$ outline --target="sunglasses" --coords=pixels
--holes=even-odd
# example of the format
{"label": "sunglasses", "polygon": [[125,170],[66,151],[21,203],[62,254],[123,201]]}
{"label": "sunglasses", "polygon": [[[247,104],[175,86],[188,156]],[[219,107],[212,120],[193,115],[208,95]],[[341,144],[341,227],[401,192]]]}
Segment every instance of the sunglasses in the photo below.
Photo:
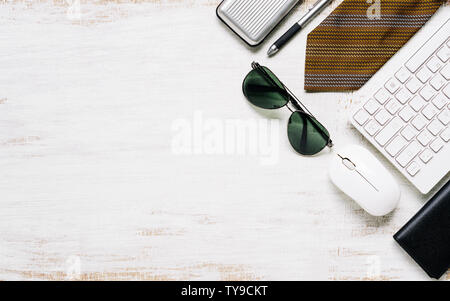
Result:
{"label": "sunglasses", "polygon": [[249,102],[258,107],[265,109],[278,109],[286,106],[292,113],[289,119],[288,126],[288,139],[293,148],[299,153],[303,155],[314,155],[320,152],[327,146],[331,148],[333,144],[328,131],[309,111],[300,101],[267,67],[261,66],[258,63],[252,62],[252,69],[243,81],[243,92]]}

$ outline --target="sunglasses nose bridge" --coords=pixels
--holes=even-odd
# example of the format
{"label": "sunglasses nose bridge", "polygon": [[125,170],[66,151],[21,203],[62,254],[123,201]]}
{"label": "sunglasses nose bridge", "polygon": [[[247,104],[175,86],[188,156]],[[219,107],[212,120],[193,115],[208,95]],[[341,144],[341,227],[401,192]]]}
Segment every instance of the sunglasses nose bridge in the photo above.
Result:
{"label": "sunglasses nose bridge", "polygon": [[288,93],[288,106],[289,104],[293,107],[295,111],[300,111],[304,112],[303,108],[302,107],[298,101]]}
{"label": "sunglasses nose bridge", "polygon": [[291,97],[289,97],[289,100],[286,105],[286,109],[287,107],[292,113],[298,111],[303,111],[303,110],[299,104]]}

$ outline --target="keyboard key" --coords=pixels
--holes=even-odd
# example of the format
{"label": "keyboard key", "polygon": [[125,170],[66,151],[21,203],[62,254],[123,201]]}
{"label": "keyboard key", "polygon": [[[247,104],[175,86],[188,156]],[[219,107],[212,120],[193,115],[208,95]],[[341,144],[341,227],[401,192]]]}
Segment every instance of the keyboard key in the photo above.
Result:
{"label": "keyboard key", "polygon": [[420,91],[420,95],[427,101],[429,101],[436,93],[435,89],[428,85],[427,85]]}
{"label": "keyboard key", "polygon": [[433,154],[429,149],[425,149],[420,155],[421,156],[419,156],[422,161],[422,162],[427,163],[433,158]]}
{"label": "keyboard key", "polygon": [[445,45],[443,48],[438,51],[436,55],[442,60],[440,61],[446,62],[450,57],[450,49],[449,47]]}
{"label": "keyboard key", "polygon": [[357,123],[361,125],[364,125],[366,122],[370,117],[370,116],[366,111],[361,109],[354,115],[354,118]]}
{"label": "keyboard key", "polygon": [[428,60],[427,66],[431,72],[436,73],[442,66],[442,64],[440,60],[433,56],[429,61]]}
{"label": "keyboard key", "polygon": [[413,128],[409,125],[408,125],[402,130],[401,134],[407,141],[411,141],[411,139],[415,137],[417,135],[418,131]]}
{"label": "keyboard key", "polygon": [[386,89],[382,88],[374,95],[375,99],[381,104],[384,104],[389,98],[389,93]]}
{"label": "keyboard key", "polygon": [[427,124],[428,123],[426,119],[420,115],[417,115],[412,121],[411,123],[417,130],[421,131]]}
{"label": "keyboard key", "polygon": [[394,157],[399,153],[401,149],[406,146],[408,142],[402,137],[400,136],[396,136],[388,145],[386,148],[386,151],[393,157]]}
{"label": "keyboard key", "polygon": [[447,81],[450,80],[450,64],[447,64],[440,72],[442,75]]}
{"label": "keyboard key", "polygon": [[447,97],[442,94],[438,94],[434,99],[433,97],[432,103],[440,110],[446,106],[449,101]]}
{"label": "keyboard key", "polygon": [[389,121],[392,116],[386,110],[382,109],[375,115],[375,119],[382,125],[384,125]]}
{"label": "keyboard key", "polygon": [[417,78],[413,77],[406,83],[407,90],[408,89],[411,93],[415,94],[422,86],[422,84]]}
{"label": "keyboard key", "polygon": [[418,112],[423,108],[426,103],[421,96],[417,95],[416,95],[409,103],[412,108],[417,112]]}
{"label": "keyboard key", "polygon": [[446,86],[442,91],[449,99],[450,97],[450,84]]}
{"label": "keyboard key", "polygon": [[364,106],[365,110],[370,114],[372,115],[378,110],[380,106],[379,105],[375,100],[371,99],[370,98]]}
{"label": "keyboard key", "polygon": [[448,125],[450,121],[450,111],[447,109],[446,109],[438,115],[438,119],[445,125]]}
{"label": "keyboard key", "polygon": [[395,95],[395,96],[398,101],[402,104],[405,104],[412,96],[412,95],[407,89],[403,88]]}
{"label": "keyboard key", "polygon": [[395,76],[401,83],[405,83],[409,78],[411,73],[405,68],[403,67],[396,72]]}
{"label": "keyboard key", "polygon": [[413,116],[414,117],[416,115],[412,108],[410,106],[406,106],[399,112],[399,116],[406,122],[409,122]]}
{"label": "keyboard key", "polygon": [[396,134],[401,130],[404,124],[400,118],[396,117],[395,117],[376,135],[375,140],[382,146],[386,145],[387,142]]}
{"label": "keyboard key", "polygon": [[446,84],[448,80],[445,79],[442,75],[438,74],[433,77],[433,78],[430,82],[430,84],[434,89],[438,91],[439,90]]}
{"label": "keyboard key", "polygon": [[[387,82],[386,82],[385,86],[388,91],[392,94],[393,94],[400,88],[401,84],[399,81],[394,78],[392,78]],[[428,69],[427,71],[429,72]],[[431,78],[431,75],[430,76]]]}
{"label": "keyboard key", "polygon": [[417,142],[413,141],[404,149],[396,159],[396,160],[402,167],[406,167],[419,153],[422,149],[421,145]]}
{"label": "keyboard key", "polygon": [[427,127],[430,132],[435,136],[439,134],[439,132],[440,132],[444,129],[444,125],[442,123],[435,119]]}
{"label": "keyboard key", "polygon": [[372,136],[378,132],[381,128],[381,124],[380,126],[375,120],[372,120],[368,122],[365,127],[364,127],[367,133]]}
{"label": "keyboard key", "polygon": [[424,146],[427,146],[434,138],[434,137],[428,130],[424,130],[417,136],[417,140]]}
{"label": "keyboard key", "polygon": [[424,67],[423,68],[419,70],[416,74],[417,78],[423,83],[425,83],[430,79],[433,74],[428,68]]}
{"label": "keyboard key", "polygon": [[408,166],[407,171],[411,176],[415,176],[420,170],[420,165],[418,163],[414,162],[413,162]]}
{"label": "keyboard key", "polygon": [[441,134],[442,135],[440,135],[442,139],[446,142],[449,142],[450,140],[450,128],[446,128]]}
{"label": "keyboard key", "polygon": [[430,148],[436,153],[437,153],[442,149],[444,145],[444,140],[443,142],[440,138],[436,138],[430,145]]}
{"label": "keyboard key", "polygon": [[434,117],[438,112],[438,111],[434,105],[430,104],[429,104],[422,110],[422,114],[429,120],[433,119]]}
{"label": "keyboard key", "polygon": [[385,107],[390,114],[395,115],[399,110],[402,106],[397,100],[393,99],[391,99]]}
{"label": "keyboard key", "polygon": [[[410,71],[414,73],[415,72],[419,69],[419,67],[423,65],[428,58],[429,54],[428,52],[427,55],[423,55],[423,53],[418,53],[421,51],[419,51],[409,59],[405,65],[409,70]],[[423,49],[422,52],[424,51]]]}

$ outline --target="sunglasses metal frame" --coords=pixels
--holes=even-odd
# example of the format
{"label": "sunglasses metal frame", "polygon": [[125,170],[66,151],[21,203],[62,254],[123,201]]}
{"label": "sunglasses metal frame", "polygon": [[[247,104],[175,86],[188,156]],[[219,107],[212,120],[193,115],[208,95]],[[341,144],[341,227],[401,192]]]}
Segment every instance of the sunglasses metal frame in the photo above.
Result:
{"label": "sunglasses metal frame", "polygon": [[[288,103],[285,106],[286,107],[293,113],[297,111],[300,111],[311,116],[313,118],[317,120],[317,119],[300,100],[296,97],[282,81],[277,78],[278,80],[281,84],[282,85],[288,99]],[[278,87],[278,85],[269,75],[260,64],[256,62],[252,62],[251,67],[252,65],[252,69],[256,70],[262,73],[266,79],[272,83],[275,87]],[[333,142],[329,136],[328,138],[327,147],[332,148],[333,146]],[[294,110],[289,107],[289,102],[290,103],[294,106]],[[321,129],[320,132],[322,132]]]}

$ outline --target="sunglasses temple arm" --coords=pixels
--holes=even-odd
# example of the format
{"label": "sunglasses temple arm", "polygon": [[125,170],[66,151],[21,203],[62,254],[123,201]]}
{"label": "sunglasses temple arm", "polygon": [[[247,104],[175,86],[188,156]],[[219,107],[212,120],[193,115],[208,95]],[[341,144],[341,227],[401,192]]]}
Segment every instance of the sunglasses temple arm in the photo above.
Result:
{"label": "sunglasses temple arm", "polygon": [[[291,101],[295,108],[296,109],[300,111],[305,112],[312,116],[314,119],[315,117],[314,116],[300,100],[290,91],[288,87],[281,82],[281,83],[286,91]],[[252,63],[252,68],[254,69],[258,69],[271,81],[274,86],[278,86],[259,64],[255,62]],[[329,139],[328,140],[327,147],[332,148],[333,144],[332,140],[328,137],[325,137]],[[321,129],[317,128],[318,132],[319,131],[323,136],[324,134]],[[291,112],[295,112],[288,106],[287,107]]]}
{"label": "sunglasses temple arm", "polygon": [[288,94],[291,99],[291,101],[296,109],[307,113],[315,118],[315,117],[300,100],[290,91],[288,87],[283,84],[283,86],[288,93]]}
{"label": "sunglasses temple arm", "polygon": [[[307,113],[315,118],[314,116],[298,98],[290,91],[288,87],[281,82],[281,83],[283,87],[287,93],[291,101],[291,102],[297,110],[304,112],[306,111]],[[257,69],[261,71],[266,78],[267,79],[276,87],[278,87],[277,83],[274,82],[274,81],[266,72],[257,62],[252,62],[251,66],[253,69]],[[287,108],[292,111],[289,107]]]}
{"label": "sunglasses temple arm", "polygon": [[[305,110],[310,115],[315,118],[313,114],[309,111],[305,105],[304,106],[297,97],[283,84],[284,87],[288,93],[289,97],[291,98],[291,102],[292,102],[295,108],[301,111],[305,112]],[[333,146],[334,145],[332,140],[328,137],[325,138],[328,138],[327,147],[332,148]],[[323,136],[323,133],[321,129],[319,128],[315,128],[320,132]],[[288,109],[290,109],[289,106]]]}

